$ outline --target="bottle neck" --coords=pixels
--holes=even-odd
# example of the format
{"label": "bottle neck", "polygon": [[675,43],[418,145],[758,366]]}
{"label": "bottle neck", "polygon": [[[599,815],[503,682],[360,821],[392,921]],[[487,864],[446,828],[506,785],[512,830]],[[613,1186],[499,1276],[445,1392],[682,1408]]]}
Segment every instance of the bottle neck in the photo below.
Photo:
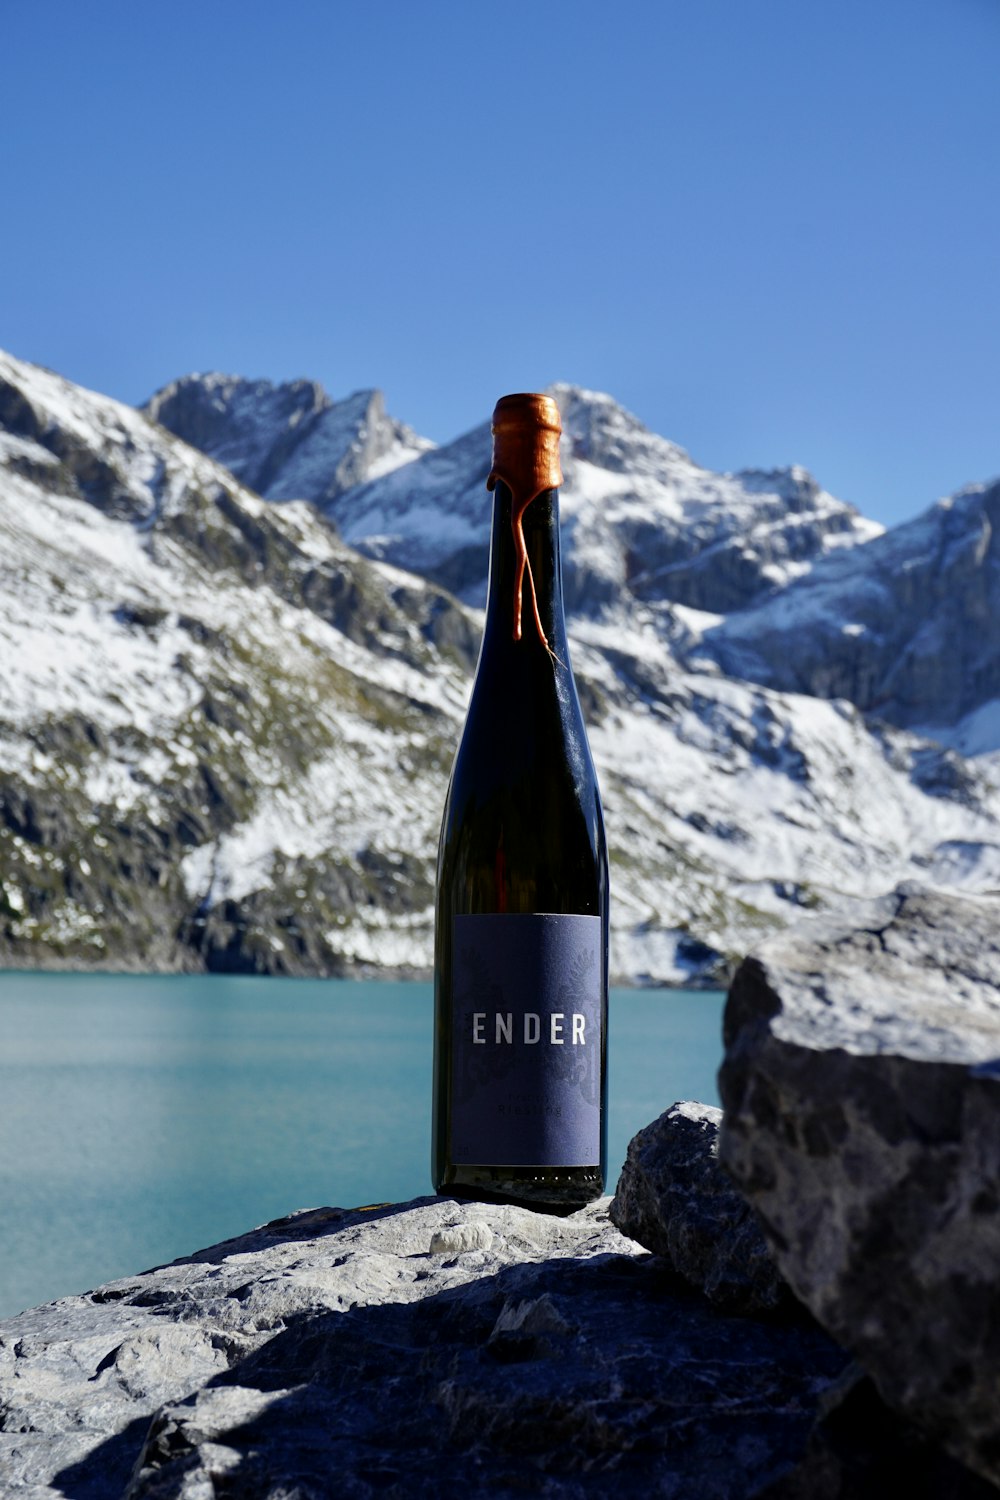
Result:
{"label": "bottle neck", "polygon": [[485,636],[486,642],[530,656],[553,655],[564,664],[568,661],[563,601],[559,525],[558,489],[545,490],[520,512],[520,529],[524,544],[522,553],[516,522],[517,514],[510,488],[500,479],[495,486]]}

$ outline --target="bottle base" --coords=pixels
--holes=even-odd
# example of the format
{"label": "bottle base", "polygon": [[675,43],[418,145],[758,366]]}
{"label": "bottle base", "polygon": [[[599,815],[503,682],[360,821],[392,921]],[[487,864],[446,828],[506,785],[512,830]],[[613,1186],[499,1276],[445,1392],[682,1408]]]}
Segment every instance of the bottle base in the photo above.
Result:
{"label": "bottle base", "polygon": [[569,1215],[602,1196],[605,1186],[605,1175],[600,1167],[540,1168],[534,1171],[522,1168],[463,1165],[446,1168],[435,1188],[438,1195],[465,1200],[510,1204],[555,1215]]}

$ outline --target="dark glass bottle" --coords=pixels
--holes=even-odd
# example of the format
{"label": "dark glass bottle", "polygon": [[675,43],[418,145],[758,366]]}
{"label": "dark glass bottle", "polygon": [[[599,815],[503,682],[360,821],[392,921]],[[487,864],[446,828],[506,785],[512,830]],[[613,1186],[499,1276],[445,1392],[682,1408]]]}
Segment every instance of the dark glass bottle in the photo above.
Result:
{"label": "dark glass bottle", "polygon": [[571,669],[563,610],[558,515],[558,410],[550,398],[533,395],[501,398],[494,414],[494,510],[486,623],[472,696],[448,791],[440,840],[436,910],[433,1183],[439,1193],[568,1212],[602,1194],[605,1185],[608,869],[600,796]]}

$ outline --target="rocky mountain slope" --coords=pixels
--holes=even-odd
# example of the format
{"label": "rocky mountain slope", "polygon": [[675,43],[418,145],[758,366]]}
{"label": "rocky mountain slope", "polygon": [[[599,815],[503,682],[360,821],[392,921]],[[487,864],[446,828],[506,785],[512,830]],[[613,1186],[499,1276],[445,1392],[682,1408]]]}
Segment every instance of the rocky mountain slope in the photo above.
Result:
{"label": "rocky mountain slope", "polygon": [[811,572],[778,593],[708,628],[701,644],[728,673],[788,690],[848,699],[865,711],[904,726],[922,726],[971,753],[1000,746],[1000,483],[972,486],[942,501],[922,515],[849,554],[835,554],[819,560]]}
{"label": "rocky mountain slope", "polygon": [[[478,643],[481,617],[439,585],[348,546],[350,515],[374,517],[374,488],[407,471],[449,473],[470,495],[489,467],[489,441],[482,431],[344,491],[332,506],[341,535],[311,503],[270,504],[149,417],[5,355],[0,370],[0,964],[243,969],[277,973],[425,972],[430,964],[437,827]],[[734,568],[753,596],[810,566],[831,545],[861,556],[870,527],[800,477],[707,476],[664,440],[639,433],[608,398],[561,392],[572,437],[565,513],[579,589],[570,635],[604,799],[613,863],[612,967],[616,979],[674,981],[715,977],[759,935],[815,909],[841,910],[912,877],[975,888],[1000,883],[1000,771],[991,756],[972,761],[906,731],[868,722],[849,705],[728,678],[700,647],[704,616],[635,579],[615,593],[610,582],[626,564],[628,527],[658,522],[668,539],[703,521],[686,566],[721,591]],[[464,549],[455,520],[443,524],[453,492],[426,487],[424,512],[414,498],[411,532],[458,542],[440,568]],[[398,554],[377,537],[369,530],[366,549]],[[258,465],[270,449],[249,441]]]}
{"label": "rocky mountain slope", "polygon": [[321,505],[333,502],[344,490],[408,462],[433,445],[387,414],[380,391],[360,391],[335,403],[317,382],[302,380],[280,384],[214,374],[187,376],[162,388],[142,408],[150,418],[230,469],[242,483],[269,499],[305,498]]}
{"label": "rocky mountain slope", "polygon": [[[5,358],[0,366],[3,474],[0,490],[0,640],[6,667],[0,683],[0,962],[106,962],[117,967],[245,967],[312,971],[349,965],[371,925],[382,959],[403,964],[416,958],[407,929],[415,908],[424,926],[430,899],[428,837],[454,731],[476,645],[474,623],[439,590],[359,558],[306,506],[273,507],[239,486],[231,474],[126,407],[78,390],[54,375]],[[243,887],[232,900],[219,867],[223,839],[238,837]]]}

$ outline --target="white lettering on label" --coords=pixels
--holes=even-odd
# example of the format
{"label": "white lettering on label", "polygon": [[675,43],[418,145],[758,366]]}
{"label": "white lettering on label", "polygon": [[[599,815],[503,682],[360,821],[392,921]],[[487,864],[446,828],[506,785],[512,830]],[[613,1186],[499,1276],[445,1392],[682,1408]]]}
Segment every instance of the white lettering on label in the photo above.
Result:
{"label": "white lettering on label", "polygon": [[[572,1046],[586,1045],[586,1016],[582,1013],[572,1013],[571,1018],[571,1036],[567,1039],[564,1034],[565,1013],[555,1012],[548,1015],[548,1041],[550,1045],[564,1045],[568,1039]],[[497,1045],[512,1045],[514,1040],[515,1012],[494,1012],[494,1038]],[[542,1018],[538,1013],[524,1012],[523,1017],[523,1042],[527,1045],[539,1044],[541,1038]],[[487,1012],[472,1013],[472,1042],[476,1045],[487,1045],[486,1027]]]}

